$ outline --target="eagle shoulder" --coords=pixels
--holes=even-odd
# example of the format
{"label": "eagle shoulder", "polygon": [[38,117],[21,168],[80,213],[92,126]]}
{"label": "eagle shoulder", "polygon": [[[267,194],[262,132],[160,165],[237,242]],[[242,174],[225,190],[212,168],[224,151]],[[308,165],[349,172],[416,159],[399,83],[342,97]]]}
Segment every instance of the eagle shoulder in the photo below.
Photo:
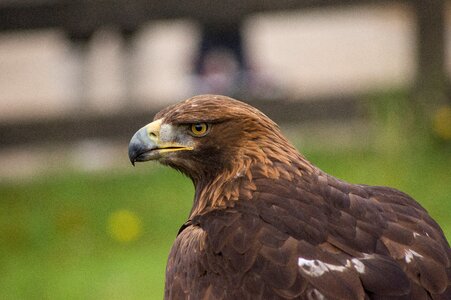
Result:
{"label": "eagle shoulder", "polygon": [[170,255],[167,272],[167,295],[169,299],[185,298],[176,296],[189,295],[199,299],[236,299],[240,297],[256,299],[278,298],[285,299],[311,296],[338,299],[363,299],[369,295],[385,297],[425,297],[429,294],[450,293],[448,276],[450,265],[449,247],[441,232],[423,208],[407,195],[392,189],[349,184],[329,176],[318,174],[314,177],[294,180],[296,184],[274,179],[253,178],[256,187],[251,200],[237,201],[233,207],[212,210],[193,218],[192,223],[178,236]]}
{"label": "eagle shoulder", "polygon": [[[206,288],[201,286],[206,283],[201,277],[205,275],[205,271],[202,266],[202,259],[205,252],[205,233],[201,228],[191,225],[182,227],[172,246],[168,259],[166,269],[165,294],[165,299],[185,299],[187,295],[196,296],[195,299],[201,299],[199,296],[200,291]],[[196,294],[191,294],[196,291]]]}

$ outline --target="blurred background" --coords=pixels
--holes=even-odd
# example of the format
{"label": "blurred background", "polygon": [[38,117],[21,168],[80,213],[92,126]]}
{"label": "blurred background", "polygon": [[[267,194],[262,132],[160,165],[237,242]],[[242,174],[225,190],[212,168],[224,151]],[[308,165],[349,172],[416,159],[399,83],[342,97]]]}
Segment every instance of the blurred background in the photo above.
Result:
{"label": "blurred background", "polygon": [[191,181],[174,171],[149,163],[132,168],[127,157],[128,141],[135,131],[152,120],[154,114],[164,107],[199,93],[217,93],[235,97],[256,106],[280,124],[285,133],[308,159],[328,173],[354,183],[392,186],[410,194],[426,208],[451,239],[451,104],[448,78],[451,71],[451,2],[435,0],[398,1],[306,0],[255,1],[251,0],[216,2],[202,0],[184,1],[101,0],[81,1],[45,0],[5,0],[0,2],[0,268],[0,299],[162,299],[165,263],[170,247],[181,224],[185,222],[194,197]]}

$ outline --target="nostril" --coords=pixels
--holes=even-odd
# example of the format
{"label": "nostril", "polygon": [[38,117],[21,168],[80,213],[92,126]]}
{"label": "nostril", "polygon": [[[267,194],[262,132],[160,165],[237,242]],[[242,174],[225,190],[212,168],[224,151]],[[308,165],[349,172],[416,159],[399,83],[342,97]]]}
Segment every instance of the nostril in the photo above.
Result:
{"label": "nostril", "polygon": [[151,138],[157,138],[157,136],[154,132],[150,132],[149,135]]}

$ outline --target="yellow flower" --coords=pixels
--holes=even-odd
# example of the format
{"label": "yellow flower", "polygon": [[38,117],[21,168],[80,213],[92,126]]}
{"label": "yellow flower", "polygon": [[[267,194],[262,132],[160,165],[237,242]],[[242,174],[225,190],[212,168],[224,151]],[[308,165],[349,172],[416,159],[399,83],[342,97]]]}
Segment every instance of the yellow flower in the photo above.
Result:
{"label": "yellow flower", "polygon": [[133,241],[140,237],[142,233],[142,224],[140,219],[134,212],[127,210],[123,209],[114,212],[109,216],[108,220],[107,229],[110,236],[115,240],[119,242],[128,242]]}
{"label": "yellow flower", "polygon": [[445,140],[450,140],[451,138],[451,108],[449,105],[445,105],[441,107],[436,111],[436,112],[433,119],[433,127],[436,134],[441,138]]}

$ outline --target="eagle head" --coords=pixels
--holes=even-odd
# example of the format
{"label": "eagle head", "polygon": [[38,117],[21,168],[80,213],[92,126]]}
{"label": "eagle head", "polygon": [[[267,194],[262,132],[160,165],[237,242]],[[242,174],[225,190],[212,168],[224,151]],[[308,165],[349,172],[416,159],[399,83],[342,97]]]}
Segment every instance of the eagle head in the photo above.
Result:
{"label": "eagle head", "polygon": [[138,130],[131,139],[129,146],[129,156],[131,163],[155,160],[181,171],[196,181],[212,178],[227,171],[232,172],[243,163],[268,159],[268,154],[294,149],[281,134],[277,125],[265,115],[253,107],[242,102],[224,96],[210,95],[202,95],[190,98],[175,105],[165,108],[155,116],[154,121]]}

